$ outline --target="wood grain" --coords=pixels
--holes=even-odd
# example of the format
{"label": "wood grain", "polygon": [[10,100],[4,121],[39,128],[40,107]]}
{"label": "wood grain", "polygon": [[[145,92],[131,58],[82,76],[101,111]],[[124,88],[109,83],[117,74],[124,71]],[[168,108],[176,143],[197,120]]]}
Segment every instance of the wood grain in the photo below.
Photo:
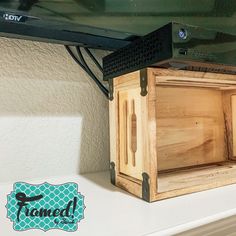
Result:
{"label": "wood grain", "polygon": [[[140,88],[131,88],[133,89],[126,90],[120,89],[119,92],[119,127],[118,125],[119,133],[119,137],[120,143],[119,147],[120,155],[120,172],[127,175],[142,180],[143,159],[142,150],[143,145],[142,124],[141,107],[140,92]],[[133,138],[132,131],[134,127],[134,123],[132,122],[132,118],[134,114],[134,111],[136,115],[135,130],[136,134]],[[136,143],[133,145],[134,141]]]}
{"label": "wood grain", "polygon": [[157,138],[158,170],[162,170],[187,166],[191,166],[196,165],[223,161],[227,159],[227,150],[224,137],[225,127],[222,103],[222,94],[220,90],[201,88],[169,87],[157,86],[157,93]]}
{"label": "wood grain", "polygon": [[233,145],[233,155],[235,158],[236,154],[236,95],[232,95],[231,98],[232,115],[232,133],[233,135],[232,137],[233,141],[232,139]]}
{"label": "wood grain", "polygon": [[236,94],[236,90],[230,90],[228,91],[223,91],[223,98],[222,96],[223,104],[223,108],[225,123],[226,130],[225,135],[225,139],[227,143],[228,153],[228,158],[231,160],[236,160],[236,155],[235,155],[233,150],[233,146],[236,141],[236,140],[233,135],[233,123],[235,123],[235,119],[232,118],[232,110],[235,105],[236,105],[234,102],[232,105],[232,96],[235,96]]}
{"label": "wood grain", "polygon": [[202,167],[197,167],[187,168],[183,170],[178,170],[167,173],[159,173],[158,182],[158,193],[171,191],[179,189],[189,188],[195,186],[199,186],[203,184],[207,185],[211,185],[213,183],[222,182],[226,182],[230,179],[236,179],[236,162],[222,162],[222,163],[206,165]]}

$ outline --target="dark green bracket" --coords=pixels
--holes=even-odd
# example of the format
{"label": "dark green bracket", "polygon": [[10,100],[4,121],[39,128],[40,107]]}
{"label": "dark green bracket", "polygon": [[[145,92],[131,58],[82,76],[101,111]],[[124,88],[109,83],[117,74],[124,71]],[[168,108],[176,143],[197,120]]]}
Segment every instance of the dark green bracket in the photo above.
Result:
{"label": "dark green bracket", "polygon": [[145,173],[142,173],[143,180],[142,183],[142,199],[148,202],[150,202],[150,191],[149,178],[150,178],[148,174],[144,172]]}
{"label": "dark green bracket", "polygon": [[147,79],[147,69],[141,69],[140,72],[140,80],[141,94],[140,92],[141,96],[146,96],[148,92],[147,89],[148,82]]}
{"label": "dark green bracket", "polygon": [[114,186],[116,183],[116,175],[115,168],[115,164],[116,163],[112,162],[110,164],[110,174],[111,182]]}
{"label": "dark green bracket", "polygon": [[113,81],[113,77],[112,79],[109,79],[108,83],[109,81],[109,100],[112,101],[114,97],[113,95],[114,91]]}

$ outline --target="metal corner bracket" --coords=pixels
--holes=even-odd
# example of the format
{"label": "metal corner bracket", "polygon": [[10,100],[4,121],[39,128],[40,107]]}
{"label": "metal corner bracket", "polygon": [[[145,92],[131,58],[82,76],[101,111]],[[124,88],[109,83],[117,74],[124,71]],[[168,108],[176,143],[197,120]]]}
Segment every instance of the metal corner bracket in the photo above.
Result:
{"label": "metal corner bracket", "polygon": [[112,162],[110,164],[110,174],[111,182],[114,186],[116,183],[116,177],[115,164],[116,163]]}
{"label": "metal corner bracket", "polygon": [[142,173],[143,180],[142,183],[142,199],[148,202],[150,202],[150,191],[149,178],[150,178],[148,174],[144,172],[145,173]]}
{"label": "metal corner bracket", "polygon": [[141,96],[146,96],[148,92],[147,89],[148,81],[147,77],[148,77],[147,73],[147,69],[141,69],[140,72],[140,81],[141,93],[140,91]]}
{"label": "metal corner bracket", "polygon": [[109,100],[112,101],[114,97],[113,95],[114,91],[113,78],[108,80],[109,86]]}

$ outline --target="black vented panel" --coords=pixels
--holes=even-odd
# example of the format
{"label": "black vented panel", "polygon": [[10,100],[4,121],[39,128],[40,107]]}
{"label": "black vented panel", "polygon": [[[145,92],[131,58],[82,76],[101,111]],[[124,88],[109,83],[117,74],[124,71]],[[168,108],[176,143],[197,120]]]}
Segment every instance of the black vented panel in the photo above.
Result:
{"label": "black vented panel", "polygon": [[188,66],[183,69],[185,70],[196,71],[205,72],[218,73],[225,74],[229,74],[236,75],[236,71],[224,69],[223,68],[211,67],[195,66]]}
{"label": "black vented panel", "polygon": [[151,65],[157,62],[168,59],[172,58],[172,24],[168,24],[160,29],[149,34],[144,37],[136,40],[127,46],[118,50],[115,52],[103,58],[103,64],[104,78],[105,80],[116,77],[120,75],[138,70]]}
{"label": "black vented panel", "polygon": [[205,65],[202,64],[202,63],[191,61],[171,60],[170,60],[167,62],[155,64],[154,63],[154,67],[167,68],[175,69],[180,70],[184,70],[201,72],[218,73],[223,74],[227,74],[236,75],[236,68],[232,66],[228,65],[216,64],[205,63]]}

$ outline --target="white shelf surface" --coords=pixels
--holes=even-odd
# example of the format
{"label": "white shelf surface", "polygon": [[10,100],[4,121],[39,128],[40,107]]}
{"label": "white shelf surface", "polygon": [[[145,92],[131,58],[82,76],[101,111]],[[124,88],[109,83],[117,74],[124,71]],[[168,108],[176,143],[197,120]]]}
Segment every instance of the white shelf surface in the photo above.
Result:
{"label": "white shelf surface", "polygon": [[[67,182],[76,182],[79,186],[79,190],[85,197],[85,218],[79,223],[79,230],[69,235],[90,236],[94,235],[99,236],[138,236],[149,235],[153,236],[160,235],[172,235],[179,232],[226,217],[236,214],[236,185],[231,185],[215,189],[192,194],[152,203],[145,202],[111,185],[108,171],[84,175],[56,177],[34,180],[19,180],[33,184],[39,184],[44,182],[48,182],[52,184],[61,184]],[[12,227],[12,222],[6,218],[6,196],[12,191],[13,183],[2,183],[0,186],[0,235],[9,236],[14,236],[17,234]],[[21,233],[21,235],[36,236],[45,235],[44,231],[38,230],[31,230]],[[51,230],[46,233],[49,236],[64,236],[68,233],[58,230]]]}

